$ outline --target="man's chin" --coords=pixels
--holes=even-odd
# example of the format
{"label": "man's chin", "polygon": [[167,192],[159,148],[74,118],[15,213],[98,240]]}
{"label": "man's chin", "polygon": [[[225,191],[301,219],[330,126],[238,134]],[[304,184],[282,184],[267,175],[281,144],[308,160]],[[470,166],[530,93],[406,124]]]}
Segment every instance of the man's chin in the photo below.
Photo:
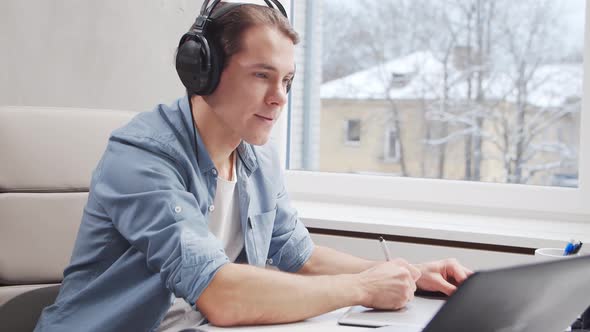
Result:
{"label": "man's chin", "polygon": [[248,138],[244,138],[244,142],[245,141],[249,144],[259,146],[266,144],[269,141],[270,135],[266,135],[264,136]]}

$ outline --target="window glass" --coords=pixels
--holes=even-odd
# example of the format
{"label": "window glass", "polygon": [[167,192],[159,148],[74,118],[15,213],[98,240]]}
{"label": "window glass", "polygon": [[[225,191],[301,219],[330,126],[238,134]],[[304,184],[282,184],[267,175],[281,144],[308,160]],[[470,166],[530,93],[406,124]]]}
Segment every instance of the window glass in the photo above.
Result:
{"label": "window glass", "polygon": [[[314,24],[307,24],[302,35],[305,49],[304,66],[318,66],[318,75],[308,67],[301,91],[303,102],[294,105],[292,116],[302,120],[290,121],[290,160],[289,169],[350,173],[365,173],[412,177],[576,187],[578,183],[578,157],[581,146],[589,142],[579,142],[582,92],[585,0],[525,0],[323,0],[306,9],[306,15],[313,12]],[[357,144],[342,144],[342,122],[346,124],[344,142]]]}

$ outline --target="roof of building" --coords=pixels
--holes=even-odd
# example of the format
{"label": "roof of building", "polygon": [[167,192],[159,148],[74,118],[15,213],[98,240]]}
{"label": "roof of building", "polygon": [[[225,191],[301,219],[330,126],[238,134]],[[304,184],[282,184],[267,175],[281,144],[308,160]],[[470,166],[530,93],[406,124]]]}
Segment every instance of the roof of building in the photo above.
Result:
{"label": "roof of building", "polygon": [[[429,51],[419,51],[390,61],[323,84],[321,88],[321,99],[400,99],[404,100],[421,99],[442,99],[444,82],[444,64]],[[583,71],[582,64],[552,64],[537,67],[527,84],[528,95],[527,100],[529,104],[541,107],[555,107],[563,104],[574,98],[582,98],[582,81]],[[514,103],[517,98],[517,94],[514,71],[504,70],[495,70],[482,81],[485,99],[506,100]],[[465,100],[467,95],[466,71],[460,70],[454,66],[453,61],[449,61],[447,68],[447,81],[450,88],[448,94],[450,99],[457,100]]]}

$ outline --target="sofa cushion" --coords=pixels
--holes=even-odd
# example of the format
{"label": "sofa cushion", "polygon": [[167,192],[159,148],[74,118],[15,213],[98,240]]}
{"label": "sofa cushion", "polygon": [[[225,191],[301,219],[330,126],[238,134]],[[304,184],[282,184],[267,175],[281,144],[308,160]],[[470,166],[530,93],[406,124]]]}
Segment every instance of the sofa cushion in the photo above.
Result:
{"label": "sofa cushion", "polygon": [[0,284],[8,285],[61,282],[63,275],[63,270],[69,261],[84,207],[87,200],[88,193],[2,193],[0,197],[0,259]]}
{"label": "sofa cushion", "polygon": [[0,192],[29,191],[87,191],[92,172],[103,153],[111,132],[127,123],[138,112],[71,108],[29,107],[19,106],[5,106],[0,108],[0,170]]}

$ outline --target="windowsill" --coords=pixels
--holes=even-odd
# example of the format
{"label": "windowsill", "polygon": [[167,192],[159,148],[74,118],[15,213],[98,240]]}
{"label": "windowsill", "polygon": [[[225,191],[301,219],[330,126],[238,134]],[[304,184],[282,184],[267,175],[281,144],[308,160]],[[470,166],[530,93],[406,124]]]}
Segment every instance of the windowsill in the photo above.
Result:
{"label": "windowsill", "polygon": [[430,239],[476,243],[530,248],[549,247],[563,247],[566,242],[573,238],[585,242],[590,242],[590,223],[552,220],[492,217],[488,216],[438,212],[429,212],[414,210],[363,206],[359,205],[322,203],[298,200],[292,202],[303,222],[308,227],[333,230],[416,237]]}

